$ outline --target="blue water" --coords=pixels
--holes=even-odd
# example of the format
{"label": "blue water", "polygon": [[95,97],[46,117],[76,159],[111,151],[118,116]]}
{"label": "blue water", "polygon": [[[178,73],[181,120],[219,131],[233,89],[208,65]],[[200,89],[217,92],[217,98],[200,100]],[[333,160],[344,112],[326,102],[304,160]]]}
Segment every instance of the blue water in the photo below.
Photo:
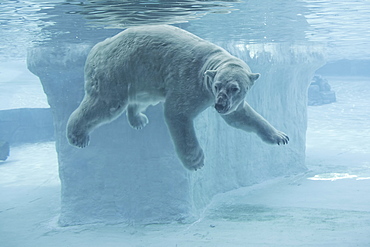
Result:
{"label": "blue water", "polygon": [[232,40],[247,43],[263,43],[280,42],[299,43],[316,42],[327,46],[329,59],[334,60],[343,58],[352,59],[367,59],[370,55],[368,41],[370,37],[370,2],[361,0],[349,1],[321,1],[315,0],[281,1],[270,0],[262,1],[193,1],[189,0],[177,1],[77,1],[27,1],[23,0],[17,1],[6,0],[0,2],[0,60],[19,58],[24,58],[28,47],[43,42],[55,45],[67,42],[96,42],[117,32],[116,28],[121,29],[134,25],[155,24],[177,24],[207,39],[218,41]]}

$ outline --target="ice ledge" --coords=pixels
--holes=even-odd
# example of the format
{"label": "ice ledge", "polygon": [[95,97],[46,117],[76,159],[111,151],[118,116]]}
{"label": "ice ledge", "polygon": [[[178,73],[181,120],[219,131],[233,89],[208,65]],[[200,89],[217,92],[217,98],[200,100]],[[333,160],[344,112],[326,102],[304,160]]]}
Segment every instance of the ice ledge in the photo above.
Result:
{"label": "ice ledge", "polygon": [[[262,72],[262,77],[252,89],[247,99],[253,107],[275,126],[288,134],[291,140],[288,146],[271,146],[264,143],[252,134],[245,133],[227,126],[213,109],[208,109],[196,119],[196,129],[206,157],[205,167],[196,172],[190,172],[184,169],[177,158],[164,121],[162,107],[158,106],[148,109],[149,125],[141,131],[132,130],[123,117],[96,130],[91,137],[91,146],[85,149],[77,149],[69,145],[65,137],[65,126],[70,113],[77,107],[83,96],[83,71],[84,61],[90,48],[88,45],[68,45],[56,48],[50,47],[32,49],[28,55],[28,68],[40,78],[52,109],[55,123],[56,141],[62,190],[60,224],[71,225],[101,222],[116,223],[120,222],[157,223],[194,220],[214,195],[243,186],[247,186],[275,177],[304,171],[305,147],[307,88],[314,71],[324,63],[321,53],[298,50],[288,46],[276,47],[274,55],[257,47],[252,51],[247,45],[243,50],[231,43],[224,47],[246,61],[254,72]],[[287,63],[285,58],[291,55],[293,50],[301,59]],[[280,56],[283,58],[271,60]]]}

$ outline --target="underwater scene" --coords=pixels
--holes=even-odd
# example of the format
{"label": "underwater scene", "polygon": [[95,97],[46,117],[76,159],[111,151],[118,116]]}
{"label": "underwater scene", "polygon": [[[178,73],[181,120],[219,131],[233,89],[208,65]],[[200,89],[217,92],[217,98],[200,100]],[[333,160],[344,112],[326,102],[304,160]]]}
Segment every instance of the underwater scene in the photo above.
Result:
{"label": "underwater scene", "polygon": [[370,1],[308,0],[227,0],[223,1],[167,0],[128,1],[124,0],[3,0],[0,6],[0,247],[82,247],[141,247],[328,246],[370,246]]}

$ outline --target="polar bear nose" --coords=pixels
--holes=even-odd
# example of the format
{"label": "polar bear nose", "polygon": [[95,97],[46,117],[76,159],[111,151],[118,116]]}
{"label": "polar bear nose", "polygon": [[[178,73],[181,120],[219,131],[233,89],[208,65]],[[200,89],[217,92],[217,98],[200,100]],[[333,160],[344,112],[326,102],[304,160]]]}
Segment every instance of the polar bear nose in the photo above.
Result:
{"label": "polar bear nose", "polygon": [[215,106],[215,110],[216,108],[217,112],[222,113],[225,111],[226,106],[227,105],[223,104],[216,103]]}
{"label": "polar bear nose", "polygon": [[220,94],[217,96],[216,105],[215,103],[215,108],[218,113],[225,113],[229,110],[228,107],[228,98],[226,94]]}

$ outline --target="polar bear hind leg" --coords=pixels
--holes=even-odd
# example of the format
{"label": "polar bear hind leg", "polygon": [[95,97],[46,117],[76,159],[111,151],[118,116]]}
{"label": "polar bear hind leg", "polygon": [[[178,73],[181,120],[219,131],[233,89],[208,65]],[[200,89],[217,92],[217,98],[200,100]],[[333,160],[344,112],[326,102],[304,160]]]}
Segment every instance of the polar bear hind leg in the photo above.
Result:
{"label": "polar bear hind leg", "polygon": [[121,102],[107,102],[106,100],[102,100],[98,97],[91,97],[88,95],[86,95],[80,105],[71,115],[68,121],[67,126],[67,134],[68,140],[70,144],[82,148],[88,146],[89,142],[89,133],[93,130],[100,125],[104,123],[109,122],[117,118],[126,109],[127,105],[127,101]]}

